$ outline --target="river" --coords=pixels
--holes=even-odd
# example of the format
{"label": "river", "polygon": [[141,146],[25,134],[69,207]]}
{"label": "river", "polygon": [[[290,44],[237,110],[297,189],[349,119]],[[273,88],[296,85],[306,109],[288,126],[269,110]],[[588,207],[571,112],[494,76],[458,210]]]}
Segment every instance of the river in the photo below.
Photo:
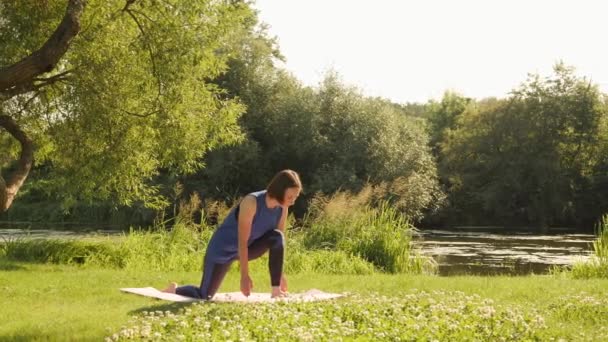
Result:
{"label": "river", "polygon": [[571,265],[576,262],[588,260],[593,250],[592,243],[596,236],[589,234],[565,233],[542,235],[517,232],[504,232],[479,229],[473,230],[420,230],[414,241],[414,246],[424,255],[433,257],[438,264],[440,275],[461,275],[465,274],[484,275],[508,275],[543,274],[548,273],[551,267],[559,265]]}
{"label": "river", "polygon": [[0,243],[5,240],[25,238],[80,238],[96,236],[118,235],[124,233],[119,230],[106,230],[102,229],[77,231],[61,230],[33,229],[34,230],[16,229],[0,229]]}

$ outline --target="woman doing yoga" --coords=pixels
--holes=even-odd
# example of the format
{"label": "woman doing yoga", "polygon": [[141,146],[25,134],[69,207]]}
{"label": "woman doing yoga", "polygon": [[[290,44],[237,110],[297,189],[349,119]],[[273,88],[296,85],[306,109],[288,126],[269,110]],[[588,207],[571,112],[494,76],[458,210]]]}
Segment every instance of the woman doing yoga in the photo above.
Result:
{"label": "woman doing yoga", "polygon": [[200,287],[190,285],[178,287],[177,283],[172,283],[162,291],[181,295],[208,300],[214,296],[221,284],[230,266],[235,260],[239,259],[241,276],[240,289],[245,296],[249,296],[253,287],[248,265],[249,261],[258,258],[268,251],[269,255],[269,270],[272,289],[271,296],[276,297],[284,296],[287,291],[287,283],[283,273],[283,267],[285,243],[284,235],[289,206],[293,205],[302,190],[301,182],[297,173],[291,170],[283,170],[276,174],[268,185],[266,189],[246,195],[238,205],[231,210],[223,222],[215,232],[209,242],[204,259],[203,274]]}

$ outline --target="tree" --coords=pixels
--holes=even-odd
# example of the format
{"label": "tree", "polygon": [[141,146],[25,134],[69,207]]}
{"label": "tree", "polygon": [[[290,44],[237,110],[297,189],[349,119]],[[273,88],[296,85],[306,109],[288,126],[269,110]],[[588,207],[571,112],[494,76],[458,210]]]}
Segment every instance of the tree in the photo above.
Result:
{"label": "tree", "polygon": [[463,96],[457,93],[448,91],[444,93],[442,99],[439,103],[431,101],[428,106],[428,113],[430,144],[433,148],[435,155],[439,155],[438,150],[439,146],[444,139],[444,134],[451,129],[455,129],[458,117],[466,110],[468,105],[472,102],[472,99]]}
{"label": "tree", "polygon": [[0,135],[2,145],[17,162],[12,162],[6,157],[1,160],[3,171],[13,174],[0,180],[0,211],[6,211],[32,168],[34,154],[39,165],[50,165],[50,178],[45,187],[68,207],[78,201],[107,200],[126,205],[140,200],[149,206],[160,206],[163,200],[152,180],[159,172],[179,174],[190,173],[202,166],[200,158],[208,151],[241,138],[237,120],[244,107],[211,81],[226,71],[228,61],[233,53],[234,41],[246,27],[242,24],[254,14],[248,5],[240,1],[179,0],[167,1],[150,0],[102,1],[70,0],[66,2],[57,0],[4,1],[0,6],[0,41],[0,125],[14,140]]}
{"label": "tree", "polygon": [[589,187],[584,186],[597,162],[600,122],[606,114],[598,88],[583,78],[575,77],[573,69],[560,64],[555,65],[554,75],[544,78],[532,74],[527,81],[514,91],[511,97],[505,100],[488,100],[471,107],[460,116],[455,129],[449,131],[449,137],[442,147],[441,171],[451,180],[450,196],[462,199],[456,206],[472,205],[466,210],[469,214],[485,217],[505,223],[532,223],[544,231],[549,225],[559,223],[574,223],[581,212],[576,213],[576,202]]}
{"label": "tree", "polygon": [[[262,153],[266,146],[262,146],[264,139],[253,134],[261,131],[264,120],[260,118],[268,114],[267,107],[285,73],[275,66],[276,62],[283,59],[279,52],[276,39],[268,37],[267,27],[258,21],[257,16],[253,15],[243,22],[243,28],[234,42],[234,51],[227,63],[228,69],[216,78],[212,82],[225,91],[224,96],[228,98],[238,98],[247,108],[239,118],[239,123],[244,133],[243,138],[211,151],[201,160],[206,166],[184,180],[189,191],[196,189],[204,193],[207,198],[221,199],[230,202],[243,193],[256,190],[276,173],[277,169],[266,160],[267,155]],[[268,132],[272,135],[279,132]]]}

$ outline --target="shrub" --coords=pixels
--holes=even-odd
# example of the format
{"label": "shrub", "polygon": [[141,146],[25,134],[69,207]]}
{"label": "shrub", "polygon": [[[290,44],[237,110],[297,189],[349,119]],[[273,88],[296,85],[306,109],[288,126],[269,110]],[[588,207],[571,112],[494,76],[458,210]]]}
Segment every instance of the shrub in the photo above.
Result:
{"label": "shrub", "polygon": [[594,253],[590,261],[577,263],[573,265],[571,273],[574,278],[608,278],[608,215],[604,215],[597,227],[597,237],[593,244]]}
{"label": "shrub", "polygon": [[329,198],[319,196],[312,201],[312,209],[304,224],[307,228],[303,238],[303,243],[306,249],[322,249],[342,251],[359,257],[371,263],[380,270],[393,273],[432,273],[436,268],[433,261],[412,252],[412,233],[415,228],[408,222],[407,218],[385,202],[381,202],[374,208],[368,203],[369,193],[362,192],[355,195],[344,193],[339,193]]}

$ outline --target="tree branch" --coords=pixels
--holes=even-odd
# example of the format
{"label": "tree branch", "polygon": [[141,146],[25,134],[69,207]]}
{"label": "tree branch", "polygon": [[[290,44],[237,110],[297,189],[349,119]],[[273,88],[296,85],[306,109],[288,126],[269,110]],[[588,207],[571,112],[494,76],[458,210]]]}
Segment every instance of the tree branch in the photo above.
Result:
{"label": "tree branch", "polygon": [[34,86],[31,82],[30,84],[24,85],[20,87],[15,87],[3,92],[1,90],[0,93],[0,103],[7,101],[14,97],[18,95],[24,94],[34,90]]}
{"label": "tree branch", "polygon": [[130,12],[140,15],[145,18],[149,21],[155,24],[157,23],[157,21],[153,19],[149,16],[143,12],[138,10],[133,9],[129,9]]}
{"label": "tree branch", "polygon": [[54,69],[56,65],[68,49],[72,40],[78,33],[80,29],[80,18],[84,10],[86,0],[69,0],[64,17],[59,25],[51,36],[40,49],[34,52],[20,61],[10,66],[0,68],[0,94],[3,97],[23,93],[25,89],[29,89],[35,78],[40,75],[50,71]]}
{"label": "tree branch", "polygon": [[126,11],[131,18],[133,19],[142,35],[145,45],[148,50],[150,57],[152,68],[152,72],[154,76],[157,81],[158,92],[157,99],[161,96],[162,88],[161,82],[157,72],[157,69],[153,51],[151,46],[150,41],[142,25],[133,12],[127,8]]}
{"label": "tree branch", "polygon": [[2,127],[11,134],[14,138],[20,142],[21,146],[21,152],[16,169],[7,182],[0,174],[0,212],[6,211],[10,206],[16,194],[25,181],[34,162],[33,153],[33,144],[31,140],[13,119],[7,115],[0,115],[0,127]]}
{"label": "tree branch", "polygon": [[130,6],[137,0],[127,0],[123,9],[121,10],[124,11],[128,11]]}
{"label": "tree branch", "polygon": [[54,83],[54,82],[62,80],[65,80],[66,78],[65,76],[69,75],[74,69],[72,69],[52,76],[47,78],[33,78],[33,81],[40,82],[44,82],[48,84]]}
{"label": "tree branch", "polygon": [[126,114],[137,117],[144,118],[148,117],[161,112],[160,108],[156,110],[152,111],[142,114],[130,112],[125,110],[121,110],[121,112],[123,112]]}
{"label": "tree branch", "polygon": [[37,91],[34,95],[27,100],[21,107],[21,108],[16,114],[17,117],[19,117],[36,98],[40,95],[40,91]]}

